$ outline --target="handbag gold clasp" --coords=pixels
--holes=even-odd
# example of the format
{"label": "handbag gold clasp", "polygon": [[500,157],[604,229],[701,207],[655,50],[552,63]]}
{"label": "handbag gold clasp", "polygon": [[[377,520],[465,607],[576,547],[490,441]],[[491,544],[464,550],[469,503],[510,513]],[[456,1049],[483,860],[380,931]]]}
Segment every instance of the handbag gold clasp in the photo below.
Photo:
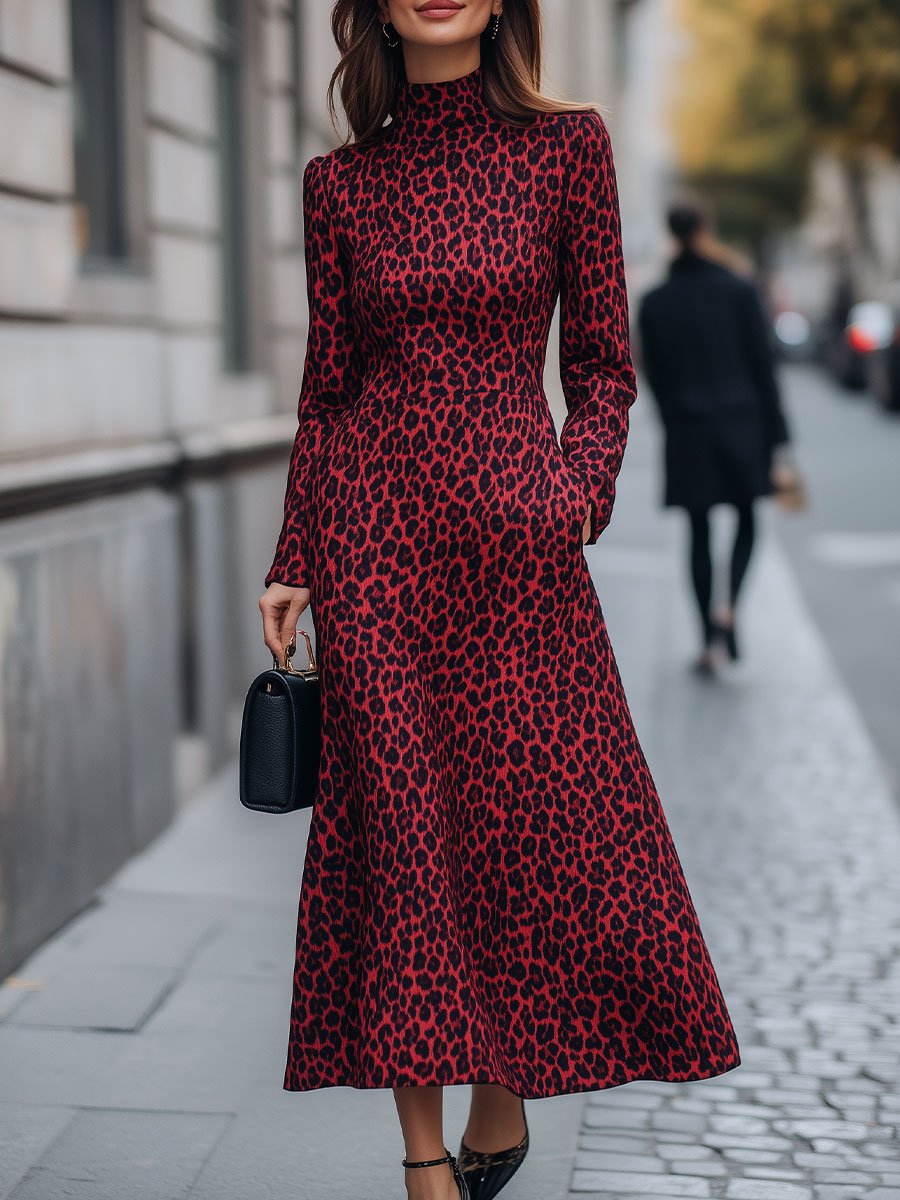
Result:
{"label": "handbag gold clasp", "polygon": [[318,674],[318,669],[312,646],[311,640],[306,630],[300,629],[299,632],[304,639],[308,658],[308,667],[298,671],[290,661],[296,649],[296,641],[293,635],[285,651],[284,663],[280,664],[277,658],[273,653],[273,666],[288,673],[301,674],[308,678],[315,678]]}

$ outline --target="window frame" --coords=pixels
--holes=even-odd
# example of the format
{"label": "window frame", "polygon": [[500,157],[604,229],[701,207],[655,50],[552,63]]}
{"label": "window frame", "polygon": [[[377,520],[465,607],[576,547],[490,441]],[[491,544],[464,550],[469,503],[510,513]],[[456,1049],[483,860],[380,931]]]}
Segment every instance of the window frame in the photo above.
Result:
{"label": "window frame", "polygon": [[[147,150],[145,99],[146,79],[143,48],[144,27],[141,7],[126,0],[114,0],[118,18],[117,46],[121,111],[119,125],[121,176],[121,215],[125,248],[122,257],[82,254],[76,245],[76,272],[69,307],[72,315],[81,318],[95,316],[129,321],[150,319],[153,314],[154,297],[150,265]],[[73,212],[79,203],[77,186],[73,186]],[[69,2],[70,19],[74,21],[74,4]],[[71,63],[72,85],[74,89],[75,67]]]}

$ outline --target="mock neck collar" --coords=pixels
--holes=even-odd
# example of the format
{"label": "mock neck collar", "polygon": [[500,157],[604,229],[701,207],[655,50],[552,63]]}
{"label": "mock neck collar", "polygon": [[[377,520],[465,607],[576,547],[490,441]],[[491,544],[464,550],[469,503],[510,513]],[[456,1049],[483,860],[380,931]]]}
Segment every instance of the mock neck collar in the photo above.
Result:
{"label": "mock neck collar", "polygon": [[484,73],[481,64],[465,74],[448,80],[425,82],[410,82],[404,79],[398,83],[394,104],[393,121],[405,131],[438,133],[445,128],[453,128],[481,121],[490,114],[484,96]]}

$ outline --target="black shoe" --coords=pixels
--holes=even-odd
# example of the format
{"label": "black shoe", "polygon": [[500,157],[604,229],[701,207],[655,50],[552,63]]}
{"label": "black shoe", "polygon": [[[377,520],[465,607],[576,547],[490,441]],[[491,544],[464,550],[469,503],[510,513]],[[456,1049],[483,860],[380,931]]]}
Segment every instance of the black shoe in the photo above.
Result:
{"label": "black shoe", "polygon": [[468,1185],[470,1200],[492,1200],[511,1179],[523,1162],[529,1147],[529,1133],[523,1100],[521,1109],[526,1131],[523,1138],[515,1147],[491,1153],[484,1153],[471,1150],[461,1139],[458,1157],[461,1169]]}
{"label": "black shoe", "polygon": [[715,635],[724,643],[729,657],[732,661],[736,661],[740,656],[734,624],[729,625],[718,622],[714,626]]}
{"label": "black shoe", "polygon": [[459,1191],[460,1200],[471,1200],[469,1191],[465,1177],[460,1169],[456,1158],[448,1151],[444,1157],[432,1160],[410,1161],[404,1157],[402,1165],[406,1168],[424,1168],[445,1164],[449,1164]]}
{"label": "black shoe", "polygon": [[716,672],[716,664],[709,648],[705,648],[701,653],[691,664],[691,669],[695,674],[706,678],[715,676]]}

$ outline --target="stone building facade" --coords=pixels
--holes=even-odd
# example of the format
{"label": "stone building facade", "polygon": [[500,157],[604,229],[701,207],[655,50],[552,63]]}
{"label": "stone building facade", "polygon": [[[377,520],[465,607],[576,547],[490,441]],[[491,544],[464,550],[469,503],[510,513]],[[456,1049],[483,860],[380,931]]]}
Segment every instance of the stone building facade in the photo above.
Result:
{"label": "stone building facade", "polygon": [[[262,643],[257,602],[277,534],[305,345],[305,302],[300,195],[303,163],[336,142],[324,102],[334,58],[325,0],[0,0],[0,813],[0,975],[81,907],[120,864],[160,832],[208,775],[235,754],[243,694],[252,676],[272,662]],[[610,102],[613,2],[549,0],[544,7],[548,76],[561,91]]]}

